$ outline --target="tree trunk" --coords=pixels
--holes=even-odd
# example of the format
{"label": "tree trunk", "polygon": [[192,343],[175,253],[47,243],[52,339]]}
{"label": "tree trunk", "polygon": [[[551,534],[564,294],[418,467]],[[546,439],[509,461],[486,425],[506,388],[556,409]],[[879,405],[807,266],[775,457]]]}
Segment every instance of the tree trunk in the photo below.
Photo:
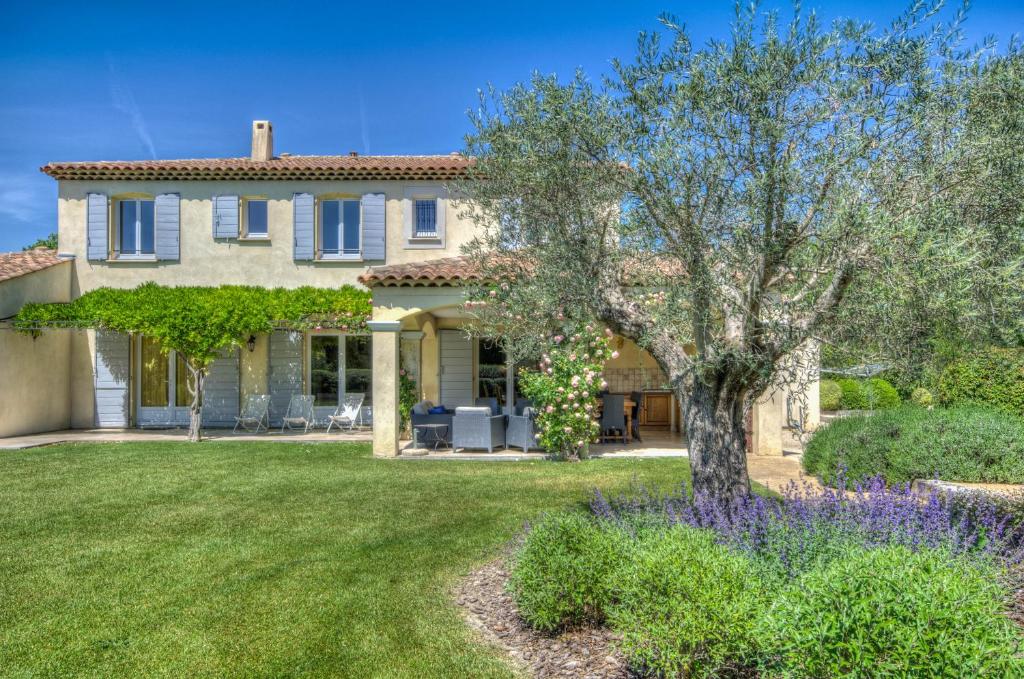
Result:
{"label": "tree trunk", "polygon": [[694,380],[686,387],[677,387],[677,396],[683,405],[683,418],[686,432],[694,492],[713,497],[724,506],[750,494],[750,483],[747,470],[746,439],[743,392],[725,388],[718,388]]}
{"label": "tree trunk", "polygon": [[190,408],[189,442],[201,442],[202,411],[203,399],[203,392],[206,369],[194,370],[189,366],[191,377],[190,391],[192,398]]}

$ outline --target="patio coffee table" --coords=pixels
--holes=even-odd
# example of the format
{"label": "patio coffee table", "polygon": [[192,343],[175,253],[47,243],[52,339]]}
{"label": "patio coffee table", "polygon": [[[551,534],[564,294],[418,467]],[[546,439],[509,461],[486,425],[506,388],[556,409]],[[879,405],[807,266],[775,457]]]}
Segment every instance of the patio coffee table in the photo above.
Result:
{"label": "patio coffee table", "polygon": [[434,452],[438,449],[439,445],[443,445],[447,449],[449,446],[445,440],[448,433],[449,425],[441,423],[431,423],[429,424],[421,424],[413,426],[414,434],[414,447],[419,447],[420,443],[419,438],[416,434],[419,430],[423,430],[424,433],[429,432],[432,437],[432,442],[428,436],[422,443],[432,443]]}

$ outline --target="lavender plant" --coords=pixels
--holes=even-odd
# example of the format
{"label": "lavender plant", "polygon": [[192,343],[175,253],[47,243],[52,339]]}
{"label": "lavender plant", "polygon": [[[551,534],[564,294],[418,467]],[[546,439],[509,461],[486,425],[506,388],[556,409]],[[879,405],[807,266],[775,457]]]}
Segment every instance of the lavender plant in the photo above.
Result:
{"label": "lavender plant", "polygon": [[903,546],[915,552],[923,548],[941,548],[954,555],[997,560],[1008,565],[1024,562],[1024,528],[1014,514],[1000,507],[995,501],[977,496],[957,498],[935,491],[923,497],[908,485],[888,486],[878,477],[848,489],[842,473],[837,488],[820,491],[792,482],[779,499],[751,496],[724,507],[705,494],[691,494],[685,486],[673,493],[661,494],[639,486],[626,495],[611,500],[596,490],[591,509],[599,517],[632,527],[657,522],[711,529],[722,543],[756,557],[772,573],[787,579],[846,554],[851,548]]}

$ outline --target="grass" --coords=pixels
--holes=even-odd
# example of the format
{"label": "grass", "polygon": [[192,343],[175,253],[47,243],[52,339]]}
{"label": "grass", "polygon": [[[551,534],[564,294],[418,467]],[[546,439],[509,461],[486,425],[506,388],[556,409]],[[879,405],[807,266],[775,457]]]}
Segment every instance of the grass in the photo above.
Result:
{"label": "grass", "polygon": [[613,492],[627,487],[632,478],[663,489],[688,477],[687,459],[597,460],[574,464],[537,461],[514,463],[375,460],[366,444],[216,443],[158,443],[66,445],[0,454],[0,673],[6,676],[208,676],[507,677],[512,673],[496,652],[474,641],[449,598],[457,577],[499,553],[502,545],[527,521],[546,511],[584,503],[595,486]]}

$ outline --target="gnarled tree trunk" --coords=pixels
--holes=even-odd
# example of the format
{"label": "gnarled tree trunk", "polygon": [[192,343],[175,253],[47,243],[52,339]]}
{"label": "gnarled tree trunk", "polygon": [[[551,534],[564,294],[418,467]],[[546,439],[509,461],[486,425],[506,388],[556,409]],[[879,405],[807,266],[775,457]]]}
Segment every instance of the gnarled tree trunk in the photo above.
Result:
{"label": "gnarled tree trunk", "polygon": [[190,394],[192,398],[190,405],[189,438],[189,442],[197,442],[201,441],[203,395],[206,372],[206,368],[198,369],[194,369],[191,365],[186,362],[190,374],[190,378],[188,386]]}
{"label": "gnarled tree trunk", "polygon": [[698,380],[692,380],[685,386],[677,386],[676,394],[682,405],[683,422],[687,438],[693,488],[694,492],[714,497],[723,507],[750,494],[750,483],[747,468],[745,417],[745,392],[740,389],[706,384]]}

